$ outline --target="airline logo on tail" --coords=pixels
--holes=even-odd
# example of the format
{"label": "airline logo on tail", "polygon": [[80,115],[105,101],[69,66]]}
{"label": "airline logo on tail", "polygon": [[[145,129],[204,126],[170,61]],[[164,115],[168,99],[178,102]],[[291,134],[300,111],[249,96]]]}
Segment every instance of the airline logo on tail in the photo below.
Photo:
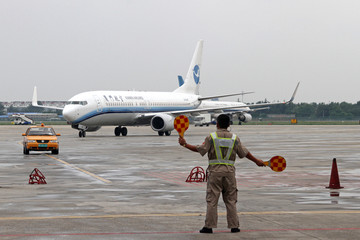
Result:
{"label": "airline logo on tail", "polygon": [[198,65],[195,65],[194,69],[193,70],[193,75],[195,83],[198,84],[200,79],[200,69]]}

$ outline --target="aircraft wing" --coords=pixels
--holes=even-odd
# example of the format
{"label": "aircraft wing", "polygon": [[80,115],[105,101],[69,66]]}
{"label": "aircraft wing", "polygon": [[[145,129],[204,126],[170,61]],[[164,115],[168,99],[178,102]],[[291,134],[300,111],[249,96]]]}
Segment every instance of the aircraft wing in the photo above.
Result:
{"label": "aircraft wing", "polygon": [[253,112],[261,110],[266,110],[271,108],[269,107],[264,107],[260,108],[256,108],[244,110],[239,109],[241,110],[226,111],[226,114],[231,114],[246,113]]}
{"label": "aircraft wing", "polygon": [[245,112],[261,110],[257,108],[263,107],[267,107],[275,105],[286,104],[287,104],[293,101],[297,92],[300,82],[299,81],[289,101],[279,103],[269,103],[249,104],[243,104],[238,106],[224,107],[211,108],[197,109],[184,110],[168,112],[171,114],[176,114],[174,115],[182,114],[193,113],[202,112],[206,112],[219,110],[232,109],[238,109],[238,112]]}
{"label": "aircraft wing", "polygon": [[37,107],[45,108],[50,109],[63,110],[63,108],[52,106],[50,106],[38,105],[37,94],[37,88],[35,85],[34,89],[32,101],[32,106]]}
{"label": "aircraft wing", "polygon": [[[293,101],[295,97],[297,90],[299,86],[300,82],[299,81],[289,101],[273,103],[269,103],[249,104],[244,104],[236,106],[227,107],[207,108],[200,109],[194,108],[196,109],[183,110],[166,112],[162,112],[160,113],[178,115],[185,114],[198,113],[214,111],[218,110],[233,109],[238,109],[237,113],[238,112],[245,112],[261,110],[270,106],[276,105],[287,104]],[[149,114],[140,114],[139,117],[148,117],[156,115],[156,113],[153,113]],[[262,109],[258,108],[262,107]]]}
{"label": "aircraft wing", "polygon": [[[269,107],[264,107],[265,106],[277,105],[282,104],[286,104],[290,102],[288,101],[289,102],[275,103],[254,104],[250,105],[243,105],[227,107],[208,108],[196,109],[198,108],[186,110],[173,111],[167,112],[152,113],[140,114],[137,116],[138,120],[141,119],[145,119],[150,118],[156,115],[161,113],[163,114],[176,115],[198,113],[206,113],[214,111],[221,110],[232,109],[234,110],[234,111],[230,113],[233,113],[248,112],[260,110],[264,109]],[[248,109],[251,107],[263,107],[265,108],[259,109],[258,108],[252,109]],[[237,112],[233,109],[236,109],[238,108]]]}
{"label": "aircraft wing", "polygon": [[227,97],[231,96],[244,95],[253,93],[255,92],[240,92],[242,93],[237,93],[222,95],[211,96],[205,97],[199,97],[198,99],[199,101],[212,99],[217,98]]}
{"label": "aircraft wing", "polygon": [[[259,110],[261,110],[256,108],[258,107],[267,107],[273,105],[286,104],[290,102],[291,101],[286,101],[288,102],[274,103],[267,103],[255,104],[243,105],[227,107],[208,108],[198,109],[183,110],[167,112],[174,115],[185,114],[198,113],[214,111],[219,110],[233,109],[237,109],[239,110],[235,112],[246,112]],[[256,109],[248,109],[250,108],[254,108]]]}

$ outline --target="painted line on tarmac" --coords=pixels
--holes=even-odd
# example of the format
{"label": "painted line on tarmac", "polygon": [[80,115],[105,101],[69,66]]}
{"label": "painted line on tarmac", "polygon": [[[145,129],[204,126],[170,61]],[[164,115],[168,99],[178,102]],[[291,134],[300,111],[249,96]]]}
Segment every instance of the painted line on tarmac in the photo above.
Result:
{"label": "painted line on tarmac", "polygon": [[[59,216],[37,217],[0,217],[0,221],[23,220],[39,220],[72,219],[94,219],[99,218],[97,219],[106,218],[133,218],[166,217],[190,217],[205,216],[207,213],[165,213],[163,214],[128,214],[106,215],[95,215],[83,216],[85,215],[77,216]],[[335,211],[274,211],[252,212],[238,212],[238,215],[275,215],[296,214],[354,214],[360,214],[360,210],[337,210],[339,211],[333,210]],[[226,216],[226,212],[222,212],[217,214],[220,216]]]}
{"label": "painted line on tarmac", "polygon": [[[66,233],[50,234],[52,233],[44,234],[6,234],[0,235],[0,237],[49,237],[54,236],[52,237],[59,236],[98,236],[121,235],[157,235],[180,234],[199,234],[199,231],[176,231],[172,232],[123,232],[105,233],[107,232],[101,233]],[[305,228],[303,229],[257,229],[241,230],[240,234],[246,232],[282,232],[295,231],[299,232],[310,231],[353,231],[360,230],[360,228]],[[219,233],[230,233],[230,230],[214,230],[214,234]]]}
{"label": "painted line on tarmac", "polygon": [[[244,215],[273,215],[292,214],[360,214],[360,210],[326,210],[322,211],[273,211],[255,212],[240,212],[237,214]],[[227,214],[225,213],[224,213],[225,215]]]}
{"label": "painted line on tarmac", "polygon": [[106,183],[111,183],[111,181],[110,181],[90,172],[80,168],[63,160],[57,158],[47,154],[45,154],[46,156],[51,158],[70,167],[82,172],[94,178]]}
{"label": "painted line on tarmac", "polygon": [[[48,154],[45,154],[46,156],[51,158],[68,166],[84,173],[103,182],[107,183],[111,183],[111,181],[103,178],[92,173],[88,171],[87,171],[75,166],[74,165],[69,163],[65,161],[54,157]],[[22,142],[18,142],[19,145],[22,145]]]}

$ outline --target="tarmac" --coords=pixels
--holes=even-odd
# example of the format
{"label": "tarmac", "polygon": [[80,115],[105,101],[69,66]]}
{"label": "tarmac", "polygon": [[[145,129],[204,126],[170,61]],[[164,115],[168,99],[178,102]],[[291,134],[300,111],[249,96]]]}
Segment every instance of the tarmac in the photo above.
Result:
{"label": "tarmac", "polygon": [[[273,172],[270,168],[258,167],[247,159],[237,159],[238,205],[241,233],[231,233],[227,227],[224,201],[219,200],[219,223],[213,234],[200,234],[199,229],[203,228],[206,208],[205,197],[206,182],[190,183],[185,182],[192,169],[197,166],[207,169],[207,158],[178,146],[176,130],[169,136],[159,136],[148,127],[128,127],[128,137],[114,137],[114,127],[104,127],[96,132],[87,134],[86,138],[79,138],[77,132],[69,126],[53,126],[60,135],[60,155],[53,155],[48,152],[30,152],[30,156],[22,153],[22,134],[28,126],[0,126],[0,239],[76,239],[234,239],[360,239],[360,153],[359,149],[360,135],[360,126],[303,126],[299,125],[279,126],[271,125],[261,126],[231,126],[231,130],[239,136],[246,147],[257,157],[266,160],[277,154],[287,159],[287,168],[282,172]],[[215,130],[215,126],[205,127],[190,127],[185,134],[188,144],[202,144],[206,135]],[[333,159],[336,159],[341,189],[329,189]],[[44,174],[47,184],[28,184],[30,174],[36,167]]]}

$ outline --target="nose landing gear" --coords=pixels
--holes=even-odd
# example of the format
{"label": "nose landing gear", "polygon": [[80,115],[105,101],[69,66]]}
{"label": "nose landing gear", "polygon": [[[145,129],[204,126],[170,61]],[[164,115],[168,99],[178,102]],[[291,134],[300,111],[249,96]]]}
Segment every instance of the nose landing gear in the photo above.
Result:
{"label": "nose landing gear", "polygon": [[79,137],[81,138],[82,137],[86,137],[86,132],[84,130],[80,130],[79,133]]}

